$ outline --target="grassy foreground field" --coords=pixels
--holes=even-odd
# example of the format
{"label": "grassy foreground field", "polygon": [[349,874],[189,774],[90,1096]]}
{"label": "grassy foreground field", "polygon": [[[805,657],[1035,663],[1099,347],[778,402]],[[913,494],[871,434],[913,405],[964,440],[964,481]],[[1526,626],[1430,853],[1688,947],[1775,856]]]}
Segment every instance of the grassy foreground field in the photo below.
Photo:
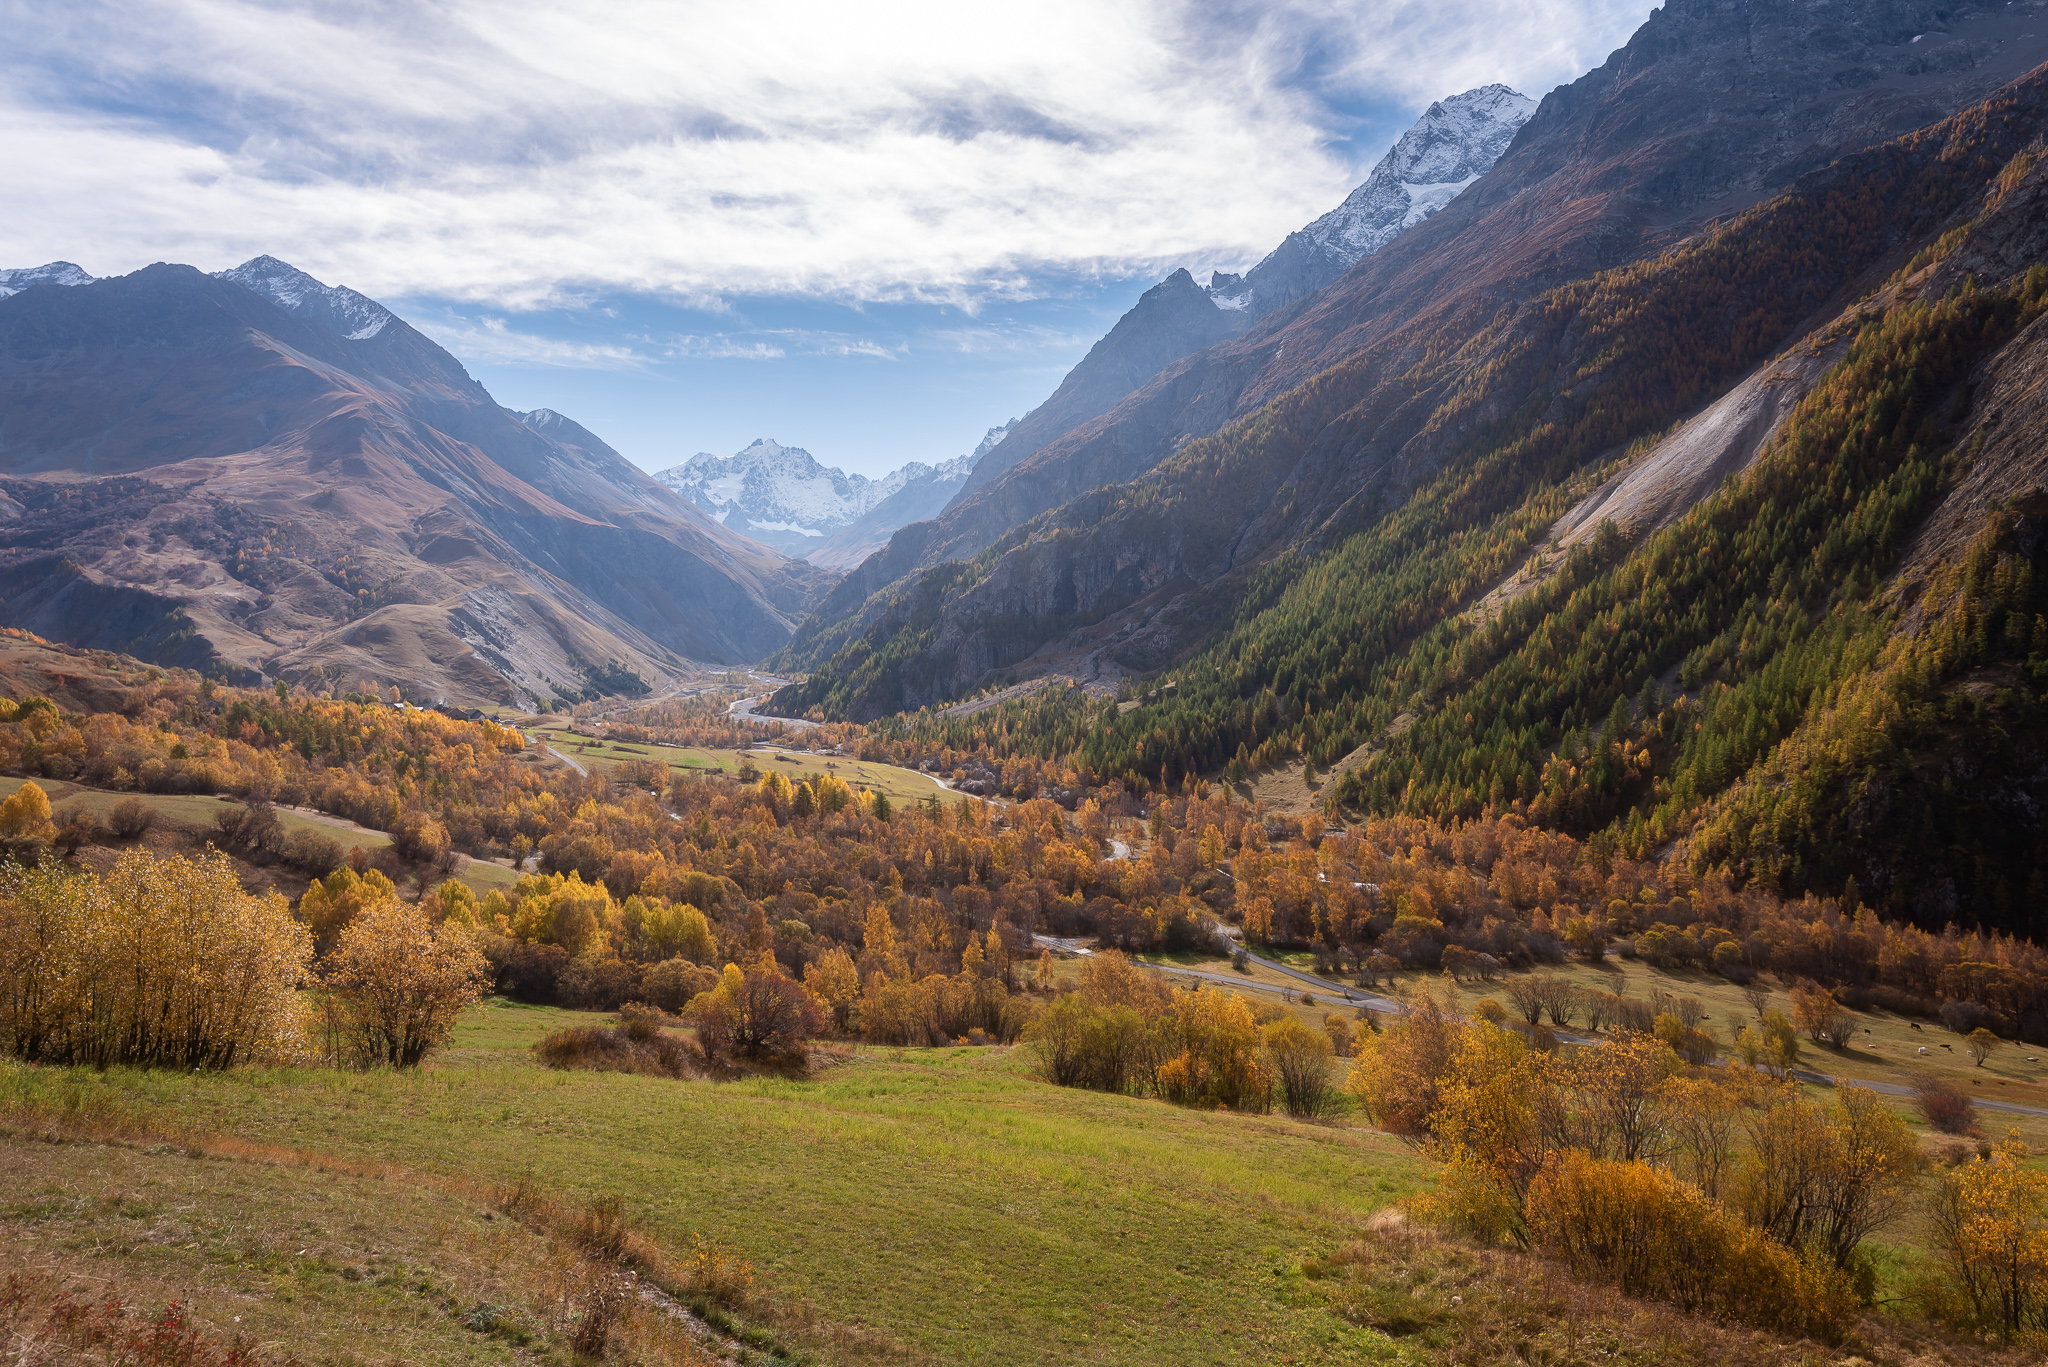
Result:
{"label": "grassy foreground field", "polygon": [[[404,1361],[470,1361],[491,1344],[460,1323],[488,1280],[544,1257],[447,1192],[531,1180],[571,1204],[615,1194],[637,1228],[668,1250],[687,1250],[696,1235],[726,1239],[751,1261],[798,1347],[833,1361],[1212,1363],[1393,1361],[1406,1356],[1391,1339],[1340,1318],[1301,1267],[1355,1237],[1368,1215],[1423,1185],[1425,1166],[1395,1140],[1372,1131],[1196,1111],[1052,1087],[1029,1077],[1021,1050],[862,1051],[811,1081],[677,1082],[624,1075],[550,1072],[530,1060],[531,1042],[581,1013],[500,1005],[465,1022],[452,1049],[417,1076],[264,1069],[195,1076],[0,1067],[0,1108],[74,1095],[87,1112],[151,1113],[161,1124],[319,1154],[347,1171],[222,1172],[173,1146],[135,1151],[0,1139],[0,1238],[60,1266],[187,1289],[203,1315],[265,1341],[332,1344],[307,1360],[383,1361],[405,1333]],[[362,1177],[386,1164],[428,1180]]]}

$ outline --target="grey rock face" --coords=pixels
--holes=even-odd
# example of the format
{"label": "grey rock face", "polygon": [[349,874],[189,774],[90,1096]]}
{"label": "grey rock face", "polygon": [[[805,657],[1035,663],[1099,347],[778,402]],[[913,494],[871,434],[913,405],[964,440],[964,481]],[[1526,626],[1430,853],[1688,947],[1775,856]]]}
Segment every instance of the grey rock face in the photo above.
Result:
{"label": "grey rock face", "polygon": [[1208,290],[1221,308],[1245,310],[1254,318],[1328,285],[1357,263],[1440,210],[1499,161],[1538,103],[1504,85],[1492,84],[1436,102],[1388,151],[1368,178],[1338,208],[1294,234],[1243,277],[1217,275]]}

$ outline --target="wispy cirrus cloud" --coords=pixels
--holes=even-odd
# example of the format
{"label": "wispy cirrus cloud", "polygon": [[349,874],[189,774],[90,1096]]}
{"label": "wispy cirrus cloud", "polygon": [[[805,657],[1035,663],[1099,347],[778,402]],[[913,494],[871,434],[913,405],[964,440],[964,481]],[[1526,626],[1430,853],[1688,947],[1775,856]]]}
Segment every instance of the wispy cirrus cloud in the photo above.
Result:
{"label": "wispy cirrus cloud", "polygon": [[832,330],[778,328],[747,332],[654,334],[628,331],[619,342],[585,342],[518,328],[504,316],[464,314],[445,309],[408,310],[413,325],[451,351],[469,360],[502,365],[596,370],[641,371],[666,362],[708,360],[777,360],[790,356],[901,359],[912,349],[908,339],[885,340]]}
{"label": "wispy cirrus cloud", "polygon": [[790,355],[819,357],[869,357],[888,360],[899,359],[909,351],[909,342],[884,343],[864,336],[814,329],[772,329],[756,333],[728,333],[671,337],[658,342],[663,355],[675,359],[779,359]]}
{"label": "wispy cirrus cloud", "polygon": [[414,326],[452,352],[469,360],[514,365],[538,365],[573,369],[644,370],[655,358],[624,345],[572,341],[514,329],[504,318],[411,317]]}
{"label": "wispy cirrus cloud", "polygon": [[[1248,261],[1338,200],[1417,106],[1490,79],[1539,93],[1596,61],[1648,12],[1647,0],[1342,0],[1193,4],[1170,0],[1051,0],[1008,8],[910,0],[859,6],[804,0],[770,6],[624,0],[593,10],[527,0],[329,7],[257,0],[1,0],[0,122],[9,150],[10,212],[0,224],[0,252],[12,263],[71,256],[101,274],[168,257],[215,268],[266,250],[376,295],[450,298],[517,310],[616,292],[655,294],[704,308],[732,295],[978,303],[1039,293],[1049,280],[1131,275],[1185,260]],[[631,364],[596,352],[564,364]]]}

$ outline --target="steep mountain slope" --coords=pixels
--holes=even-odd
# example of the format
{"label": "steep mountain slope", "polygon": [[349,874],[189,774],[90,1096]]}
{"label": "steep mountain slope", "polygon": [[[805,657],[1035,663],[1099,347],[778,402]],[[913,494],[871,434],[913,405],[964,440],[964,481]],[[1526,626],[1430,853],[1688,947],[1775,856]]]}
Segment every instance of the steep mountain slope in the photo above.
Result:
{"label": "steep mountain slope", "polygon": [[[1319,293],[1275,312],[1243,336],[1179,362],[1099,420],[1050,445],[932,524],[909,527],[838,587],[782,659],[818,672],[789,702],[869,714],[951,695],[1000,671],[1066,671],[1101,679],[1164,666],[1208,637],[1277,556],[1322,550],[1382,518],[1456,459],[1514,446],[1510,437],[1584,426],[1543,459],[1580,464],[1682,416],[1813,325],[1812,313],[1918,226],[1917,205],[1866,224],[1868,238],[1798,248],[1812,263],[1765,278],[1694,281],[1703,317],[1669,319],[1671,351],[1689,359],[1596,402],[1586,396],[1617,383],[1616,337],[1579,315],[1590,296],[1567,285],[1662,249],[1804,173],[1816,177],[1812,213],[1834,186],[1869,214],[1884,210],[1825,164],[1846,150],[1957,108],[2048,54],[2041,7],[1822,1],[1784,8],[1679,0],[1660,11],[1600,69],[1548,96],[1496,167],[1452,203]],[[1515,465],[1513,481],[1485,494],[1514,504],[1533,471]],[[1802,228],[1814,242],[1841,229],[1824,216]],[[973,554],[973,563],[917,567]],[[1911,40],[1940,26],[1940,43]]]}
{"label": "steep mountain slope", "polygon": [[1823,331],[1839,340],[1838,361],[1810,385],[1745,472],[1664,530],[1631,547],[1610,530],[1582,545],[1556,578],[1483,627],[1449,621],[1388,661],[1406,676],[1370,667],[1360,735],[1407,711],[1410,719],[1343,776],[1337,791],[1365,807],[1470,814],[1490,802],[1520,800],[1537,821],[1603,835],[1613,851],[1644,859],[1682,835],[1690,860],[1793,891],[1857,884],[1864,895],[1935,930],[1952,919],[2038,933],[2048,863],[2048,611],[2041,516],[2048,511],[2048,402],[2048,181],[2037,115],[2034,144],[2011,159],[1954,227]]}
{"label": "steep mountain slope", "polygon": [[722,525],[786,553],[805,557],[824,567],[846,564],[856,548],[880,543],[899,526],[938,511],[954,496],[974,467],[1017,423],[1013,422],[990,429],[974,452],[934,466],[913,460],[877,480],[822,465],[807,451],[760,438],[730,458],[701,453],[680,465],[658,472],[653,478],[689,500]]}
{"label": "steep mountain slope", "polygon": [[682,657],[724,662],[756,658],[781,640],[824,576],[721,529],[580,429],[558,441],[509,415],[443,350],[373,302],[262,257],[217,279],[169,264],[66,289],[31,287],[0,301],[0,469],[8,473],[0,553],[7,568],[4,618],[53,637],[238,671],[403,683],[423,695],[483,701],[569,696],[638,674],[652,680]]}
{"label": "steep mountain slope", "polygon": [[1004,473],[1068,431],[1108,411],[1172,362],[1241,333],[1253,319],[1246,310],[1218,308],[1215,298],[1182,267],[1146,292],[1064,378],[1053,394],[1021,419],[1012,433],[985,460],[957,497],[971,500]]}
{"label": "steep mountain slope", "polygon": [[1065,378],[1057,391],[1016,425],[1016,429],[977,469],[960,495],[965,498],[991,485],[1004,472],[1069,431],[1103,414],[1173,361],[1240,333],[1271,310],[1327,285],[1407,229],[1429,217],[1496,162],[1535,108],[1535,102],[1502,85],[1489,85],[1432,104],[1339,207],[1292,235],[1243,276],[1215,275],[1206,290],[1182,269],[1145,294]]}

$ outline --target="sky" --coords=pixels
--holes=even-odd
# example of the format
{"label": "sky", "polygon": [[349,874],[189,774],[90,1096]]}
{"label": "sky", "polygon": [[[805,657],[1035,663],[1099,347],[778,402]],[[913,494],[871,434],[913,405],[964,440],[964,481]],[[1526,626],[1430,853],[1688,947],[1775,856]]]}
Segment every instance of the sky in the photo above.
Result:
{"label": "sky", "polygon": [[0,217],[0,268],[67,259],[102,277],[167,259],[214,271],[266,253],[381,300],[454,352],[503,404],[561,410],[650,470],[769,436],[866,475],[968,452],[988,427],[1028,411],[1147,288],[1175,268],[1241,270],[1340,200],[1432,100],[1497,80],[1536,97],[1600,64],[1649,14],[1649,0],[1272,0],[1264,4],[1121,0],[1044,0],[1028,5],[903,2],[603,3],[188,0],[0,0],[0,130],[8,212]]}

